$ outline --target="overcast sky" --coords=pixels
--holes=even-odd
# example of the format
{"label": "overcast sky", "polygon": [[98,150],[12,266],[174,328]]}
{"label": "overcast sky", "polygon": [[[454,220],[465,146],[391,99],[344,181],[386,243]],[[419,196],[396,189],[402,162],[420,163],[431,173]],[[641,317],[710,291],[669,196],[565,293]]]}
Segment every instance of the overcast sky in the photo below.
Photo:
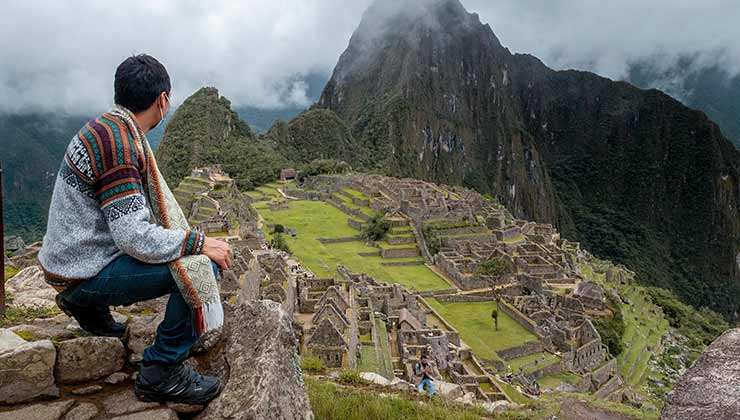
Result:
{"label": "overcast sky", "polygon": [[[90,0],[3,0],[0,30],[0,112],[36,109],[60,109],[70,113],[94,113],[111,104],[114,68],[129,54],[148,52],[163,62],[172,76],[174,101],[178,103],[203,84],[215,86],[236,104],[269,107],[310,104],[302,76],[313,73],[329,74],[371,0],[129,0],[117,2]],[[483,22],[489,23],[503,44],[514,52],[530,52],[555,69],[572,68],[591,70],[612,78],[623,78],[630,62],[647,61],[657,66],[670,66],[681,55],[698,55],[703,65],[719,64],[733,75],[740,71],[740,0],[462,0],[468,10],[479,13]]]}

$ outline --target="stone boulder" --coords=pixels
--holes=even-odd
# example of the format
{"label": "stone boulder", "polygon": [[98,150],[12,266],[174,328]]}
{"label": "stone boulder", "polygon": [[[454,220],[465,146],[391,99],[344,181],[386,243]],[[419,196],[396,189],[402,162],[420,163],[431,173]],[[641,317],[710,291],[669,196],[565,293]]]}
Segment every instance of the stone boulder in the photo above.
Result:
{"label": "stone boulder", "polygon": [[314,419],[304,385],[298,362],[297,343],[291,324],[290,316],[281,309],[279,304],[269,301],[258,301],[234,306],[228,312],[224,333],[223,354],[229,368],[229,377],[221,394],[197,417],[202,420],[241,419],[259,420],[276,419]]}
{"label": "stone boulder", "polygon": [[464,392],[461,386],[457,384],[452,383],[443,381],[436,380],[434,381],[435,389],[435,393],[444,399],[450,400],[454,400],[463,396]]}
{"label": "stone boulder", "polygon": [[146,347],[150,346],[153,342],[156,334],[156,330],[158,326],[164,318],[164,310],[160,313],[141,316],[132,316],[127,326],[127,335],[126,344],[130,352],[129,358],[129,362],[133,363],[137,363],[141,361],[143,357],[143,353]]}
{"label": "stone boulder", "polygon": [[668,396],[667,403],[662,412],[661,420],[727,420],[740,418],[740,329],[733,329],[727,331],[708,347],[689,370],[684,373],[677,381],[673,391]]}
{"label": "stone boulder", "polygon": [[365,380],[371,383],[383,386],[387,386],[390,385],[390,381],[386,378],[374,372],[361,372],[360,376]]}
{"label": "stone boulder", "polygon": [[57,378],[60,383],[75,383],[103,378],[123,368],[126,352],[120,339],[108,337],[82,337],[76,339],[65,341],[59,344],[56,371]]}
{"label": "stone boulder", "polygon": [[0,329],[0,404],[7,403],[17,403],[40,397],[55,397],[59,395],[59,391],[55,384],[54,377],[54,367],[56,356],[55,348],[51,341],[47,340],[28,342],[7,329]]}
{"label": "stone boulder", "polygon": [[31,266],[22,270],[6,283],[6,291],[13,295],[13,305],[18,306],[44,308],[56,308],[55,297],[58,293],[49,285],[45,282],[43,272],[39,266]]}
{"label": "stone boulder", "polygon": [[74,400],[67,400],[44,404],[37,404],[29,405],[16,409],[10,411],[0,412],[0,420],[58,420],[75,404]]}

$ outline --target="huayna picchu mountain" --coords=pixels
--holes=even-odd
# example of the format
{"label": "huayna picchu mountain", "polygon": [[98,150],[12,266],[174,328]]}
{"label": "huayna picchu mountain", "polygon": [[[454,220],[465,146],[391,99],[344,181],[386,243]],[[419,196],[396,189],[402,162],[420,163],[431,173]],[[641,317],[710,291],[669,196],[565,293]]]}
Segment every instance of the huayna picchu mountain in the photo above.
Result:
{"label": "huayna picchu mountain", "polygon": [[185,176],[189,175],[192,168],[218,163],[233,176],[239,186],[247,188],[274,180],[287,163],[267,142],[255,136],[249,126],[233,111],[229,100],[220,96],[217,89],[210,87],[203,87],[186,100],[175,112],[167,126],[161,143],[157,149],[157,160],[162,173],[171,186],[177,185]]}
{"label": "huayna picchu mountain", "polygon": [[392,1],[377,1],[366,11],[323,92],[318,107],[334,111],[350,128],[352,140],[369,155],[357,156],[350,162],[358,168],[368,161],[392,174],[472,187],[493,195],[520,217],[556,223],[566,238],[580,241],[599,256],[611,258],[637,270],[642,281],[672,289],[695,306],[709,306],[731,316],[740,303],[740,188],[740,154],[720,132],[719,128],[701,112],[690,109],[658,90],[644,90],[581,71],[553,71],[532,55],[510,53],[476,14],[468,13],[458,0]]}

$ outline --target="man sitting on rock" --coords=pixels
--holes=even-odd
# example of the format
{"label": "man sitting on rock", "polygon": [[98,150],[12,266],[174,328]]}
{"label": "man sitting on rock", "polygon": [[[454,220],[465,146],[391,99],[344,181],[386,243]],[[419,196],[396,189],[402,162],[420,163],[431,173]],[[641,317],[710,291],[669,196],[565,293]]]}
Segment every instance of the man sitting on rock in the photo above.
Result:
{"label": "man sitting on rock", "polygon": [[423,392],[425,387],[426,387],[429,396],[433,396],[435,391],[434,383],[432,377],[433,371],[426,354],[422,354],[419,361],[414,366],[414,373],[416,377],[416,382],[417,388],[420,393]]}
{"label": "man sitting on rock", "polygon": [[[203,404],[215,397],[221,389],[218,378],[201,375],[183,363],[208,321],[213,325],[223,322],[223,312],[218,299],[203,303],[197,298],[207,289],[194,281],[204,278],[215,283],[219,268],[228,270],[232,263],[231,248],[227,243],[206,237],[200,232],[188,229],[184,217],[159,173],[144,134],[162,122],[170,109],[170,78],[164,66],[151,56],[141,54],[127,58],[116,70],[114,85],[116,105],[110,111],[87,123],[72,139],[67,149],[55,182],[49,213],[47,229],[38,257],[47,281],[58,291],[57,304],[64,312],[78,321],[82,329],[94,335],[122,337],[126,327],[112,318],[109,306],[124,306],[170,294],[164,319],[158,327],[154,343],[145,350],[135,388],[138,397],[149,401]],[[205,315],[207,303],[213,304],[221,313]],[[177,262],[187,260],[187,268]]]}

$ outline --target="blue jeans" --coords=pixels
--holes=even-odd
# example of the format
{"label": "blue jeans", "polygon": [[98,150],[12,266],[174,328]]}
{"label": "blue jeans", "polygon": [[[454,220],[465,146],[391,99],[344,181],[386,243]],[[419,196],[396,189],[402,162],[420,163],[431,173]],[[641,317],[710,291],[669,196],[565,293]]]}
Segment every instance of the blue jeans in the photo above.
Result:
{"label": "blue jeans", "polygon": [[[169,294],[164,320],[158,326],[154,343],[145,349],[142,361],[169,364],[178,364],[186,359],[190,349],[198,337],[193,327],[191,310],[183,298],[171,274],[167,264],[147,264],[127,255],[122,255],[111,262],[95,276],[61,293],[65,300],[84,307],[127,306],[138,302],[156,298]],[[218,280],[218,266],[212,261],[214,272]]]}
{"label": "blue jeans", "polygon": [[417,388],[419,392],[423,392],[424,390],[425,384],[427,387],[427,391],[430,396],[434,395],[435,389],[434,383],[431,379],[427,378],[423,378],[417,387]]}

